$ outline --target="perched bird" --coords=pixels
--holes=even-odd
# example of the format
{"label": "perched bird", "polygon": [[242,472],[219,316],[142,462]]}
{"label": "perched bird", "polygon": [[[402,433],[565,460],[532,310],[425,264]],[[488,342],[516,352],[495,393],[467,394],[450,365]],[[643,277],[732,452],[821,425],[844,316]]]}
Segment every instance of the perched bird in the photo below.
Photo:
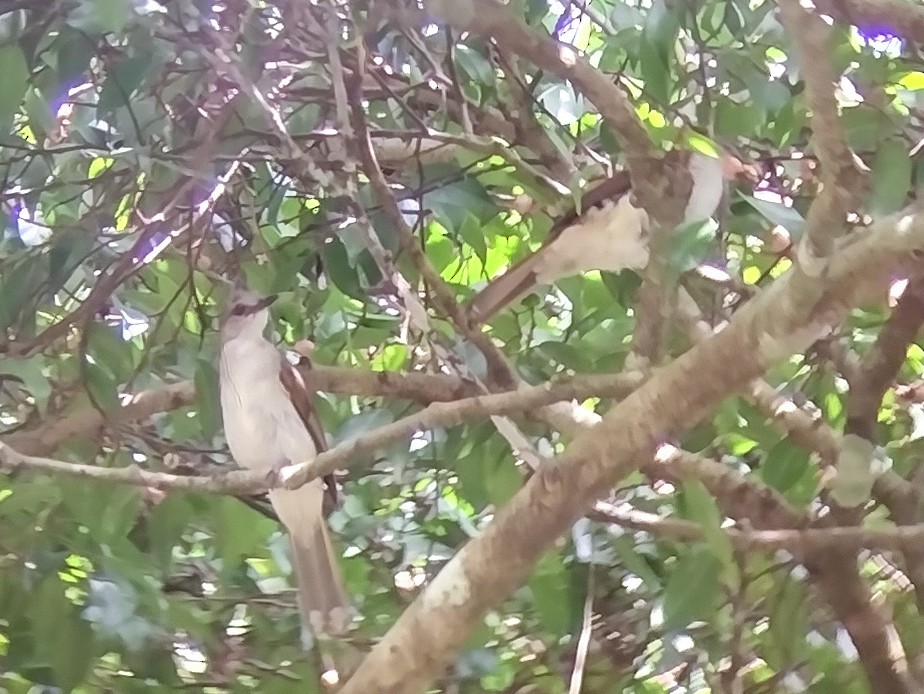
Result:
{"label": "perched bird", "polygon": [[[220,379],[220,396],[225,433],[231,453],[241,467],[268,471],[310,460],[327,448],[325,436],[300,376],[277,348],[264,337],[269,315],[268,308],[276,297],[261,298],[243,289],[234,288],[221,326]],[[351,620],[350,606],[326,523],[324,510],[325,484],[329,493],[337,494],[333,478],[315,479],[295,490],[273,489],[268,494],[274,510],[289,532],[298,587],[298,603],[306,645],[316,633],[342,634]]]}
{"label": "perched bird", "polygon": [[[648,216],[645,210],[633,204],[628,172],[621,171],[592,188],[582,196],[582,212],[573,209],[555,222],[546,241],[539,249],[525,257],[490,282],[468,302],[468,313],[475,325],[485,322],[510,303],[542,286],[565,277],[593,270],[619,271],[625,269],[642,269],[648,264]],[[666,155],[665,162],[667,166],[688,166],[692,180],[692,186],[684,216],[684,222],[706,220],[715,213],[723,195],[726,180],[753,175],[752,169],[730,154],[714,157],[702,153],[683,150],[674,150]]]}

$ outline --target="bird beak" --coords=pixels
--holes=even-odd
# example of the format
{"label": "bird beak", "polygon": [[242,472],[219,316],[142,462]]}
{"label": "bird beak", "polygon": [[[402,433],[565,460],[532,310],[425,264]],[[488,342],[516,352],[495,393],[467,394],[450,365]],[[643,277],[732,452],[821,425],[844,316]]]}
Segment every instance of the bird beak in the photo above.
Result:
{"label": "bird beak", "polygon": [[730,153],[726,153],[722,155],[722,170],[724,178],[731,181],[740,180],[748,181],[755,184],[759,182],[761,178],[760,171],[756,166],[746,163],[740,158]]}
{"label": "bird beak", "polygon": [[267,308],[273,304],[278,298],[278,294],[274,294],[266,297],[258,301],[257,306],[256,305],[257,310],[261,310]]}

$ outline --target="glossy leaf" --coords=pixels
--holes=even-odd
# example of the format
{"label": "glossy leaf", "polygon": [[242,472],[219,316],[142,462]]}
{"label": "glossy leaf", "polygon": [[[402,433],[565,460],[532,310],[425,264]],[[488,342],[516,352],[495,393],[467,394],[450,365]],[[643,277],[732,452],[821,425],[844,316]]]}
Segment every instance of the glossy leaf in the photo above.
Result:
{"label": "glossy leaf", "polygon": [[697,620],[707,620],[714,615],[713,606],[719,595],[719,577],[721,566],[719,559],[707,548],[701,547],[688,550],[679,560],[664,589],[663,611],[665,628],[670,630],[682,628]]}

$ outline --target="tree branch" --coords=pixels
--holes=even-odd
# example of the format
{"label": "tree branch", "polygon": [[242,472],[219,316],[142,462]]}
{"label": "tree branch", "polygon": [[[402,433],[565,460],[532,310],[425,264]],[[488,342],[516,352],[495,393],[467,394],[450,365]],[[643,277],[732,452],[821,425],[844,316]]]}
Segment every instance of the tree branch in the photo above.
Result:
{"label": "tree branch", "polygon": [[[893,383],[906,358],[909,345],[914,342],[924,322],[924,279],[918,277],[909,283],[853,378],[849,383],[850,391],[847,407],[845,434],[856,434],[874,444],[878,443],[877,429],[878,415],[884,394]],[[924,614],[924,548],[919,544],[905,549],[906,573],[914,586],[919,614]],[[909,492],[904,496],[911,497],[912,502],[889,507],[896,522],[904,523],[920,521],[917,489],[909,484]],[[844,525],[851,521],[860,522],[858,511],[833,508],[832,512],[838,523]]]}
{"label": "tree branch", "polygon": [[[917,691],[908,673],[908,664],[893,624],[873,600],[870,590],[857,571],[857,547],[841,542],[823,543],[794,554],[806,567],[812,580],[844,625],[857,649],[873,691],[906,692]],[[778,532],[782,529],[790,529],[798,535],[808,536],[812,533],[804,528],[811,522],[808,516],[795,510],[774,490],[746,479],[729,467],[693,454],[679,451],[665,462],[668,470],[699,479],[715,497],[726,515],[745,520],[756,528]],[[831,525],[830,516],[815,522],[821,525]],[[846,528],[839,528],[833,535],[850,535]],[[904,547],[915,547],[912,542]]]}
{"label": "tree branch", "polygon": [[614,131],[625,153],[634,193],[653,218],[661,220],[666,212],[665,199],[671,199],[669,192],[670,182],[661,172],[661,163],[655,150],[630,101],[622,91],[572,48],[526,27],[507,6],[493,0],[429,0],[424,4],[429,12],[461,31],[468,31],[493,39],[506,50],[519,54],[539,67],[569,81],[595,105],[606,122]]}
{"label": "tree branch", "polygon": [[882,328],[875,342],[863,360],[858,371],[849,383],[850,392],[845,433],[853,433],[877,443],[876,425],[883,396],[894,381],[906,357],[909,345],[914,342],[924,322],[924,278],[918,278],[911,281],[898,301],[888,320]]}
{"label": "tree branch", "polygon": [[[559,382],[552,382],[497,394],[480,395],[450,402],[435,402],[422,410],[358,437],[341,443],[306,463],[291,466],[285,470],[282,479],[261,472],[233,471],[220,476],[190,476],[148,471],[134,466],[123,468],[103,468],[98,466],[74,464],[26,454],[12,447],[9,441],[0,442],[0,468],[12,470],[21,467],[58,474],[163,489],[181,489],[217,493],[237,494],[259,492],[278,487],[296,488],[311,480],[357,463],[360,459],[386,447],[409,439],[418,432],[452,426],[490,416],[501,416],[530,410],[561,400],[585,399],[594,395],[609,397],[623,397],[635,387],[635,380],[621,375],[604,376],[595,375]],[[137,416],[148,407],[169,405],[167,393],[158,390],[129,414]]]}
{"label": "tree branch", "polygon": [[796,304],[800,287],[789,273],[738,311],[723,331],[702,342],[671,363],[657,370],[651,379],[610,410],[597,428],[577,438],[555,462],[541,467],[478,537],[466,544],[398,620],[343,688],[342,694],[418,692],[438,674],[485,613],[524,581],[542,554],[604,491],[649,460],[656,443],[693,425],[725,398],[776,362],[812,344],[826,327],[841,320],[849,308],[870,297],[914,251],[924,251],[924,218],[904,213],[873,224],[874,230],[832,256],[828,274],[818,280],[822,287],[819,298],[806,306]]}
{"label": "tree branch", "polygon": [[[432,402],[457,400],[477,393],[475,385],[456,376],[441,374],[383,372],[363,369],[326,366],[305,363],[298,368],[306,382],[313,390],[341,394],[406,399],[427,404]],[[93,408],[84,408],[77,412],[43,424],[34,429],[15,432],[3,438],[4,442],[25,454],[34,455],[48,455],[66,442],[74,438],[95,436],[106,424],[100,412]],[[122,423],[141,421],[157,413],[169,411],[194,404],[196,397],[195,388],[190,380],[151,389],[126,398],[118,412],[110,414],[111,421]]]}
{"label": "tree branch", "polygon": [[[843,620],[859,652],[868,675],[877,688],[900,686],[902,691],[909,689],[901,665],[905,656],[896,650],[893,625],[870,606],[869,590],[858,572],[856,552],[842,546],[834,545],[821,556],[821,552],[807,564],[824,596]],[[775,388],[762,379],[753,379],[745,390],[746,397],[761,410],[796,443],[819,454],[822,464],[829,467],[836,467],[840,446],[840,437],[823,419],[814,417],[777,392]],[[873,496],[890,510],[894,523],[911,524],[918,521],[917,502],[918,496],[913,486],[894,472],[886,471],[873,484]],[[918,564],[919,549],[910,543],[904,547],[910,575]],[[701,325],[690,326],[693,337],[698,340],[707,339]],[[841,515],[831,515],[840,526],[850,525],[854,519]],[[796,521],[780,518],[774,527],[788,527]],[[735,490],[732,499],[749,498]],[[768,508],[762,504],[752,504],[753,508]],[[753,518],[749,512],[744,517]]]}
{"label": "tree branch", "polygon": [[839,22],[853,24],[862,29],[870,29],[875,34],[887,32],[924,45],[924,7],[905,0],[814,0],[817,11],[830,15]]}
{"label": "tree branch", "polygon": [[824,270],[824,261],[832,252],[835,240],[844,227],[849,207],[863,189],[863,179],[855,164],[840,120],[835,90],[838,79],[830,60],[831,30],[816,12],[804,9],[797,0],[779,0],[781,18],[801,56],[801,68],[804,79],[813,132],[813,141],[821,167],[822,190],[809,209],[806,235],[800,244],[798,258],[803,271],[814,277]]}

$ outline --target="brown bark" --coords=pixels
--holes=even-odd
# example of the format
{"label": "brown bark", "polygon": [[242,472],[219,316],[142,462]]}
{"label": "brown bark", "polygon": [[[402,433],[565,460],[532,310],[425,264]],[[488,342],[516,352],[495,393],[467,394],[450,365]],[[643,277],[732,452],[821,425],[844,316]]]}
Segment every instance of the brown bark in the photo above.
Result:
{"label": "brown bark", "polygon": [[[346,694],[374,691],[384,694],[419,692],[439,674],[487,610],[524,581],[542,554],[603,492],[648,460],[657,442],[692,425],[732,393],[763,372],[771,364],[809,346],[819,337],[824,325],[839,322],[848,308],[870,297],[913,249],[924,248],[924,218],[891,218],[832,258],[827,276],[820,280],[819,300],[805,302],[799,290],[805,285],[793,274],[784,277],[738,312],[727,328],[664,367],[605,416],[602,424],[574,441],[562,457],[542,467],[481,534],[462,549],[382,639],[342,690]],[[877,669],[871,662],[867,670],[877,691],[907,691],[899,668]]]}

